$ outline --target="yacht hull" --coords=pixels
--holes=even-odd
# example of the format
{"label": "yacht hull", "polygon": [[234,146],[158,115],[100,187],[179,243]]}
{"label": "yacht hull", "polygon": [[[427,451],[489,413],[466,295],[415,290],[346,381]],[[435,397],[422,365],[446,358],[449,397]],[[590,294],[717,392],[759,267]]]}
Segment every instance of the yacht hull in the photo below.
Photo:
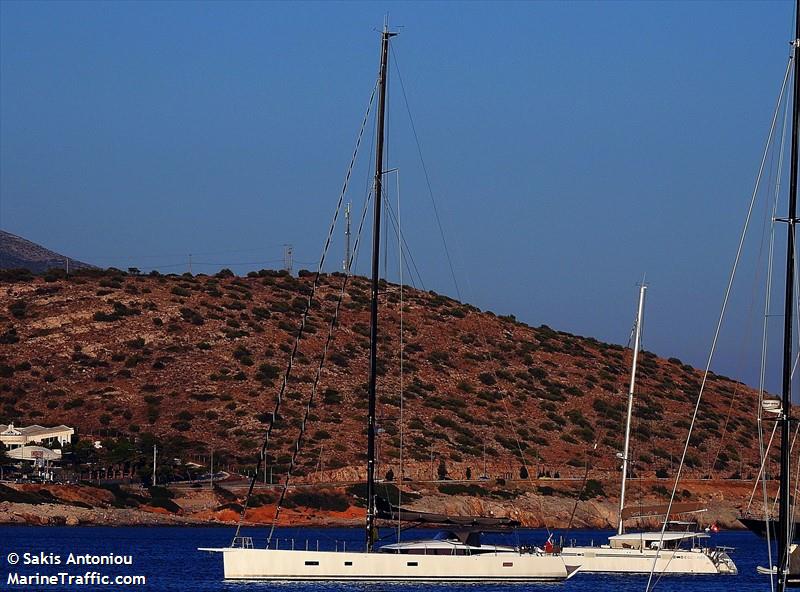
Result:
{"label": "yacht hull", "polygon": [[507,553],[476,555],[421,555],[351,552],[226,548],[202,549],[223,554],[224,578],[235,580],[322,581],[382,581],[457,582],[529,582],[566,580],[577,572],[577,566],[567,566],[563,557],[556,555]]}
{"label": "yacht hull", "polygon": [[[720,551],[690,550],[661,550],[656,558],[656,550],[642,550],[598,547],[563,547],[561,554],[567,563],[579,565],[582,572],[591,573],[649,573],[653,571],[658,574],[706,574],[710,575],[725,574],[735,575],[738,570],[726,553]],[[657,561],[653,570],[653,561]]]}

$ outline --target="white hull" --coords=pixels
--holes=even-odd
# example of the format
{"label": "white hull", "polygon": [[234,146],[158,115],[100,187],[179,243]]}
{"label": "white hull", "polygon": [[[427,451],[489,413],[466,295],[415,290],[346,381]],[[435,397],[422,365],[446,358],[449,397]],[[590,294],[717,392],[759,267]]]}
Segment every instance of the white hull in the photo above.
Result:
{"label": "white hull", "polygon": [[[600,547],[564,547],[561,552],[566,562],[580,566],[581,572],[596,573],[650,573],[652,569],[656,574],[737,574],[737,569],[727,556],[715,562],[711,555],[714,551],[707,552],[701,549],[685,550],[661,550],[656,558],[656,550],[623,549]],[[654,559],[656,564],[653,570]]]}
{"label": "white hull", "polygon": [[250,580],[310,581],[318,580],[331,581],[509,582],[564,581],[578,570],[575,566],[567,567],[563,557],[557,555],[506,553],[475,555],[419,555],[384,553],[286,550],[236,548],[215,548],[203,550],[223,553],[224,575],[225,579]]}

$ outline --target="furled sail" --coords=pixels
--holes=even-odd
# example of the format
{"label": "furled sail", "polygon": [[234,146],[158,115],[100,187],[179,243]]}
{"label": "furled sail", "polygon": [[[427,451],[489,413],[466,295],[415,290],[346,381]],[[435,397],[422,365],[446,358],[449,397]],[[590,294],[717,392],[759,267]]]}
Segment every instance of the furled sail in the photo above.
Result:
{"label": "furled sail", "polygon": [[519,526],[519,522],[507,517],[475,516],[452,516],[437,513],[409,510],[395,506],[380,496],[376,496],[377,517],[381,519],[397,521],[397,520],[430,524],[498,528],[507,527],[509,528]]}
{"label": "furled sail", "polygon": [[622,519],[653,517],[665,516],[669,510],[670,515],[693,513],[706,511],[707,509],[704,504],[693,502],[677,502],[672,504],[671,510],[667,504],[648,505],[626,506],[622,511]]}

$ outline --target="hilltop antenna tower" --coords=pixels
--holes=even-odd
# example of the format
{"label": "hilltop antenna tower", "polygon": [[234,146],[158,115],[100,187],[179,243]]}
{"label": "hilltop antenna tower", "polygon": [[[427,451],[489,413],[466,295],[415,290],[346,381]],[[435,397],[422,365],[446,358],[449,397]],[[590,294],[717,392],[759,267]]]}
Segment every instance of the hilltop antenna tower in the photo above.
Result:
{"label": "hilltop antenna tower", "polygon": [[284,244],[283,259],[284,257],[284,268],[291,276],[293,268],[293,246],[290,244]]}
{"label": "hilltop antenna tower", "polygon": [[351,269],[351,203],[348,202],[344,213],[345,215],[345,256],[343,262],[343,269],[344,273],[349,274]]}

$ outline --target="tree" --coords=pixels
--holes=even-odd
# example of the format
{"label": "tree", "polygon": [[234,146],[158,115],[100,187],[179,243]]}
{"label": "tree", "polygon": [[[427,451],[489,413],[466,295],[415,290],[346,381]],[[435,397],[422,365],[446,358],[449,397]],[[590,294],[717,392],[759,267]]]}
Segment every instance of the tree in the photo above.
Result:
{"label": "tree", "polygon": [[0,442],[0,474],[2,474],[3,466],[10,464],[11,459],[8,456],[6,452],[6,447],[4,443]]}
{"label": "tree", "polygon": [[439,461],[437,472],[439,480],[445,480],[447,476],[447,470],[443,456]]}
{"label": "tree", "polygon": [[519,474],[521,479],[526,480],[528,479],[529,475],[527,468],[524,464],[520,467]]}
{"label": "tree", "polygon": [[385,476],[385,480],[388,481],[394,481],[394,473],[392,469],[390,468],[387,472]]}
{"label": "tree", "polygon": [[466,470],[466,478],[467,480],[471,480],[472,476],[472,472],[470,467],[467,467]]}

